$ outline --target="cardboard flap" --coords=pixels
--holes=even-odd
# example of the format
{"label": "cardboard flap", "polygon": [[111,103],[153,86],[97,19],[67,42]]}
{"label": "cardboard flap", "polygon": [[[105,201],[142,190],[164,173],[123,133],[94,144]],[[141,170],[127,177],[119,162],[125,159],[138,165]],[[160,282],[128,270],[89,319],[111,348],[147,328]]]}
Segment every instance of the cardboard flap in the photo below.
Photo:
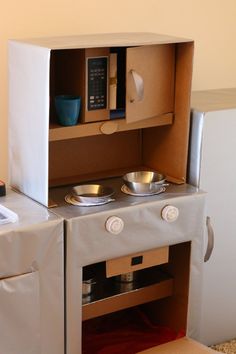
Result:
{"label": "cardboard flap", "polygon": [[149,349],[141,352],[139,353],[148,354],[181,354],[199,354],[212,353],[212,354],[217,353],[219,353],[193,340],[186,337],[185,337],[183,338],[166,343]]}

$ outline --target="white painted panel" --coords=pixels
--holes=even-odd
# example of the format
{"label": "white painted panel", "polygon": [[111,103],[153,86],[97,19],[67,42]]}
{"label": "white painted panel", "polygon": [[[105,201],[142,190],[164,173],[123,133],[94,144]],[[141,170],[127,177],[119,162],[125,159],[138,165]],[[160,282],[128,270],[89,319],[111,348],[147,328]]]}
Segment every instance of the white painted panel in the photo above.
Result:
{"label": "white painted panel", "polygon": [[49,72],[50,50],[43,48],[11,41],[9,44],[9,136],[10,184],[27,195],[45,205],[48,203],[48,144],[49,110]]}

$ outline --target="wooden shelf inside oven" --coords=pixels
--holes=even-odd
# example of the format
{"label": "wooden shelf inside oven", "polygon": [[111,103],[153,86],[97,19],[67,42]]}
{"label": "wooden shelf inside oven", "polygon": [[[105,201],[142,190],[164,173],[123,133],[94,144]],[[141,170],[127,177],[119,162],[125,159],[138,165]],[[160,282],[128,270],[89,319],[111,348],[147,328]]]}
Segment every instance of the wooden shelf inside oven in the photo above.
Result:
{"label": "wooden shelf inside oven", "polygon": [[[91,298],[88,298],[88,302],[83,304],[82,309],[82,321],[101,316],[106,314],[125,309],[152,301],[171,296],[173,292],[173,278],[162,272],[156,271],[149,277],[144,277],[145,280],[140,282],[136,287],[128,283],[120,283],[113,281],[113,283],[108,280],[107,284],[101,284],[101,290],[95,291]],[[131,286],[132,290],[129,290]]]}
{"label": "wooden shelf inside oven", "polygon": [[172,124],[173,120],[173,113],[167,113],[160,116],[138,121],[133,123],[127,123],[125,119],[117,119],[108,121],[88,123],[86,124],[80,124],[73,126],[64,127],[59,125],[55,123],[50,123],[49,137],[49,141],[65,140],[103,134],[102,129],[103,126],[110,124],[112,130],[119,132],[132,130],[153,127]]}

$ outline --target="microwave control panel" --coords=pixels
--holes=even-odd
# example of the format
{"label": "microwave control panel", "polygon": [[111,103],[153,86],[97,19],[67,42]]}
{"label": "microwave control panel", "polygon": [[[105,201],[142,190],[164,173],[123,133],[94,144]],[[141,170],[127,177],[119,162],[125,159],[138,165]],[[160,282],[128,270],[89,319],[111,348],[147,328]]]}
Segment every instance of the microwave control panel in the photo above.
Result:
{"label": "microwave control panel", "polygon": [[94,57],[92,58],[87,58],[87,71],[86,69],[87,75],[87,109],[88,111],[100,109],[107,109],[107,101],[108,81],[107,77],[108,69],[108,57]]}

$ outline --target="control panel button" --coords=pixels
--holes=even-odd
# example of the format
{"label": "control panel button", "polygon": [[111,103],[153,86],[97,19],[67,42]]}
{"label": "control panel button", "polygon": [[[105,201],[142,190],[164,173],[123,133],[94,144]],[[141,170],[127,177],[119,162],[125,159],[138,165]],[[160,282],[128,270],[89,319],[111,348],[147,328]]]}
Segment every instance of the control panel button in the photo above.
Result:
{"label": "control panel button", "polygon": [[124,227],[124,223],[122,219],[116,216],[110,216],[106,221],[105,226],[107,231],[113,234],[117,234],[121,233]]}
{"label": "control panel button", "polygon": [[87,59],[87,94],[86,98],[87,104],[87,110],[105,109],[107,105],[107,75],[108,61],[108,57],[95,57]]}
{"label": "control panel button", "polygon": [[168,205],[164,207],[161,212],[161,216],[163,219],[164,220],[168,222],[173,222],[177,220],[179,215],[179,211],[177,207],[170,205]]}

